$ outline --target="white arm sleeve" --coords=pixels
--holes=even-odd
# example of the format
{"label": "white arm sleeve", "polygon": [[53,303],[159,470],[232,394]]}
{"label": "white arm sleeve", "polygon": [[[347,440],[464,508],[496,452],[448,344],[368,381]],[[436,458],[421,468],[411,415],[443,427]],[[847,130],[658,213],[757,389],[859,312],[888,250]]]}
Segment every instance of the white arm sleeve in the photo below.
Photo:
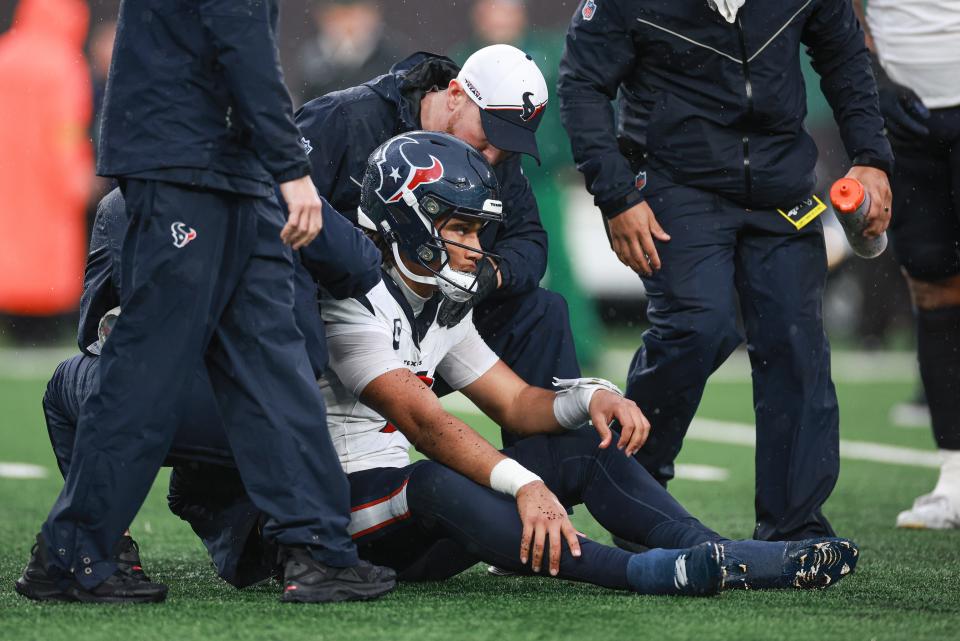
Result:
{"label": "white arm sleeve", "polygon": [[458,390],[472,383],[489,370],[500,359],[489,347],[478,333],[472,321],[472,315],[460,322],[465,329],[463,338],[452,347],[437,367],[436,373],[442,377],[454,390]]}

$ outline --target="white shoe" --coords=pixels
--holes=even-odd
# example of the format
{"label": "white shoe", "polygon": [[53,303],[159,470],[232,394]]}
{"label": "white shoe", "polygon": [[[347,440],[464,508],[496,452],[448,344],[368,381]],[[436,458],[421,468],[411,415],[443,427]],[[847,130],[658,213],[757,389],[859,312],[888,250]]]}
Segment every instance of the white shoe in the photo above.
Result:
{"label": "white shoe", "polygon": [[931,493],[920,496],[915,500],[912,508],[902,512],[897,517],[896,526],[900,528],[921,529],[935,529],[939,530],[960,528],[960,511],[947,495]]}

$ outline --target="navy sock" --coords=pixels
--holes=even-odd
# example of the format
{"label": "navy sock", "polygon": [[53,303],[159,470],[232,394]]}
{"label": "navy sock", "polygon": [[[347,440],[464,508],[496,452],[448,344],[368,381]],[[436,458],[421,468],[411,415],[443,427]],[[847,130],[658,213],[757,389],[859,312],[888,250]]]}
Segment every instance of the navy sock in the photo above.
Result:
{"label": "navy sock", "polygon": [[930,409],[934,436],[940,449],[960,450],[960,306],[939,309],[917,311],[917,332],[918,358],[923,385]]}
{"label": "navy sock", "polygon": [[653,549],[647,552],[633,555],[627,563],[627,579],[631,587],[639,594],[654,595],[673,595],[679,593],[679,589],[675,582],[676,570],[676,560],[683,550],[667,549]]}

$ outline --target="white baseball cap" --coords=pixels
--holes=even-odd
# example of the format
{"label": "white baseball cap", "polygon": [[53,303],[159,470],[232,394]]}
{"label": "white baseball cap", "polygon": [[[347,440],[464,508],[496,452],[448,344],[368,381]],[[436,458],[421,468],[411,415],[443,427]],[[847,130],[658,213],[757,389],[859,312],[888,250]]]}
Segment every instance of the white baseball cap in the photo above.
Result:
{"label": "white baseball cap", "polygon": [[501,150],[529,154],[539,162],[539,152],[536,142],[535,133],[547,104],[548,95],[546,81],[532,57],[515,47],[503,43],[479,49],[467,59],[457,77],[466,94],[480,107],[483,128],[489,142]]}

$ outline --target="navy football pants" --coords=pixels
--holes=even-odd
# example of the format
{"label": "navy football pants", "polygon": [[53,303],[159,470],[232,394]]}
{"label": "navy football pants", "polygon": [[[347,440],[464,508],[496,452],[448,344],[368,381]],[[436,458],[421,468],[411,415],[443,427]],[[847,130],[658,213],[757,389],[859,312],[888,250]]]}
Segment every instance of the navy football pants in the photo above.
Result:
{"label": "navy football pants", "polygon": [[316,557],[333,565],[352,565],[357,555],[346,533],[349,510],[347,485],[325,426],[323,401],[313,379],[301,332],[294,325],[291,251],[278,239],[284,220],[276,200],[200,190],[154,181],[127,180],[124,190],[130,220],[122,254],[122,313],[101,356],[99,378],[80,415],[72,461],[62,491],[42,529],[53,560],[61,569],[74,568],[78,581],[89,589],[116,571],[110,556],[115,544],[140,507],[170,447],[183,408],[177,400],[204,357],[237,466],[251,500],[269,517],[264,524],[264,535],[278,543],[308,546]]}
{"label": "navy football pants", "polygon": [[[350,530],[362,558],[397,569],[402,581],[441,580],[456,575],[481,560],[518,573],[531,573],[519,561],[519,543],[522,529],[514,499],[477,484],[437,462],[423,461],[401,468],[380,468],[349,474],[352,511]],[[593,428],[558,435],[530,437],[503,451],[539,476],[566,506],[585,505],[599,523],[614,535],[655,548],[682,549],[708,540],[725,541],[693,517],[633,459],[612,447],[602,451]],[[268,578],[274,570],[275,550],[258,532],[260,517],[230,469],[201,463],[176,465],[170,480],[170,510],[188,521],[205,544],[222,578],[239,587]],[[559,577],[627,590],[625,567],[631,553],[581,538],[582,557],[572,558],[565,544]]]}
{"label": "navy football pants", "polygon": [[753,373],[754,406],[756,417],[756,539],[787,540],[833,535],[832,529],[820,510],[836,483],[839,470],[839,417],[837,400],[830,374],[830,352],[822,321],[822,298],[827,266],[819,218],[798,230],[775,210],[747,210],[717,195],[671,183],[651,170],[645,190],[647,200],[671,241],[656,243],[663,269],[644,281],[649,299],[648,316],[652,324],[631,364],[626,395],[637,403],[652,424],[651,436],[636,458],[663,484],[673,477],[675,460],[701,399],[707,379],[743,340],[737,323],[738,311],[742,314]]}

